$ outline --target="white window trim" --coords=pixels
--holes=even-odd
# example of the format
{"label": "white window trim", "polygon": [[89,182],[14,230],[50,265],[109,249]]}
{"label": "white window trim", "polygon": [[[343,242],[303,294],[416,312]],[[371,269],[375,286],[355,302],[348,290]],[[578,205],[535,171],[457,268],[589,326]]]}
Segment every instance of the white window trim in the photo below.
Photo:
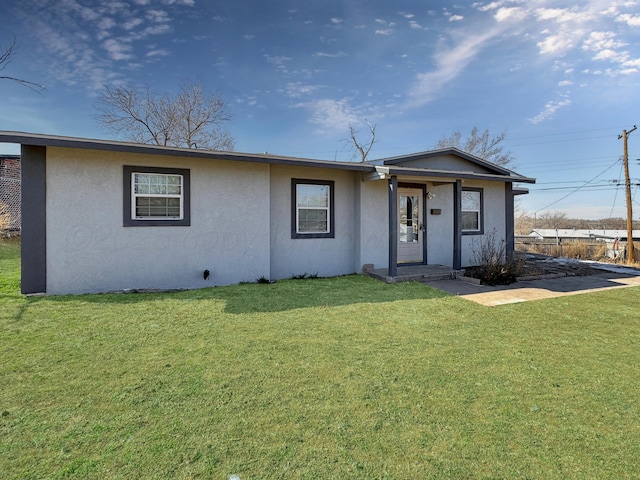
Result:
{"label": "white window trim", "polygon": [[[184,176],[179,174],[165,173],[158,173],[142,171],[135,171],[131,173],[131,216],[132,220],[147,221],[164,221],[162,220],[171,221],[180,220],[184,219]],[[171,176],[175,176],[180,177],[180,194],[141,194],[135,192],[135,174],[146,175],[152,175],[168,177]],[[178,198],[180,201],[180,211],[179,216],[136,216],[136,198]]]}
{"label": "white window trim", "polygon": [[[325,234],[330,232],[331,218],[331,207],[330,190],[330,186],[327,192],[327,207],[308,207],[296,205],[296,233],[301,235],[310,234]],[[326,211],[326,216],[327,220],[326,229],[323,231],[300,231],[300,221],[299,214],[301,210],[306,210],[313,211],[322,210]],[[308,184],[300,183],[296,185],[296,190],[301,186],[312,185]],[[297,198],[298,192],[296,192],[296,202],[297,204]]]}

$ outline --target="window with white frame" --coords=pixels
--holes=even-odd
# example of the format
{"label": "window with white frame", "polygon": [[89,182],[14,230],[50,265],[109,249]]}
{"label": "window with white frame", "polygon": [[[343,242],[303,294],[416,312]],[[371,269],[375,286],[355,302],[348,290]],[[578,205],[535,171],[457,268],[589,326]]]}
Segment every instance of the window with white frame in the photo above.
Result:
{"label": "window with white frame", "polygon": [[311,180],[292,179],[292,238],[334,238],[334,210],[333,199],[334,181]]}
{"label": "window with white frame", "polygon": [[482,233],[483,229],[483,193],[482,189],[463,188],[462,193],[461,211],[462,225],[462,233],[472,234],[475,233]]}
{"label": "window with white frame", "polygon": [[189,193],[190,186],[188,169],[173,169],[149,167],[140,167],[124,166],[124,173],[125,208],[124,217],[124,226],[186,226],[190,224]]}

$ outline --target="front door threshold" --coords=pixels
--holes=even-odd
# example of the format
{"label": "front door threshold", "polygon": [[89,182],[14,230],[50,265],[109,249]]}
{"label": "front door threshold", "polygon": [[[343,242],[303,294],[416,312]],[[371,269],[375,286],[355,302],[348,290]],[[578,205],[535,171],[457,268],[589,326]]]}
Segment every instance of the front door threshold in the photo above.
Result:
{"label": "front door threshold", "polygon": [[453,279],[457,278],[459,272],[448,267],[440,265],[414,265],[412,266],[398,266],[396,275],[391,277],[388,273],[388,268],[367,268],[363,269],[363,274],[382,281],[386,283],[396,283],[417,281],[422,282]]}

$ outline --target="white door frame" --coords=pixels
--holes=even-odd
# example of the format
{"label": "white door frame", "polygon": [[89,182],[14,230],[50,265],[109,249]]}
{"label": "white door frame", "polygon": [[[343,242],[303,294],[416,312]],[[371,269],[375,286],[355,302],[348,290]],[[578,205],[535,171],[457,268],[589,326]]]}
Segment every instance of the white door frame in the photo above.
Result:
{"label": "white door frame", "polygon": [[425,186],[398,186],[397,210],[398,227],[397,244],[397,264],[422,264],[426,263],[425,234]]}

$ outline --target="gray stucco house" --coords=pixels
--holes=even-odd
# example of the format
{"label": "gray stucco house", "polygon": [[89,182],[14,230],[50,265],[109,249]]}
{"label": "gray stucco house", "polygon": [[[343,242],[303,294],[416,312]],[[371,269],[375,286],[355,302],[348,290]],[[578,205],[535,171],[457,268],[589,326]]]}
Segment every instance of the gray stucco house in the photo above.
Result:
{"label": "gray stucco house", "polygon": [[0,133],[0,142],[21,144],[22,180],[22,292],[56,294],[99,292],[128,289],[185,289],[252,281],[260,278],[281,279],[308,272],[328,277],[362,271],[363,265],[372,264],[394,275],[399,265],[436,264],[458,269],[472,264],[474,241],[493,231],[512,251],[514,235],[514,194],[521,192],[513,183],[531,183],[535,181],[456,149],[437,150],[363,163],[350,163],[231,152],[218,152],[6,131]]}

